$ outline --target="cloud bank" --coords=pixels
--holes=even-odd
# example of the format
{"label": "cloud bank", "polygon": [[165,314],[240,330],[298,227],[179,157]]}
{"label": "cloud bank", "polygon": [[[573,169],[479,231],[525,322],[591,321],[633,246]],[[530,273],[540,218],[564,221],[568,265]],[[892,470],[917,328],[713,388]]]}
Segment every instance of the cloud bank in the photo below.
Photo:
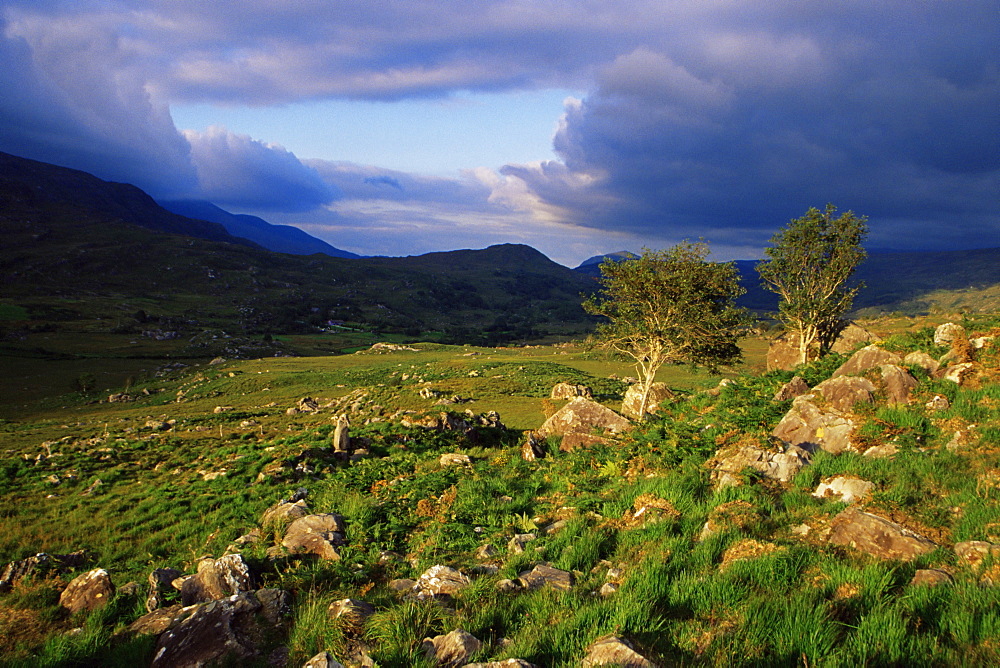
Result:
{"label": "cloud bank", "polygon": [[[778,0],[765,7],[735,0],[609,3],[572,0],[545,2],[467,0],[316,2],[146,0],[53,2],[7,0],[0,19],[0,150],[92,171],[103,178],[132,182],[160,197],[202,197],[231,208],[302,226],[336,245],[369,253],[429,250],[519,240],[568,260],[624,247],[657,246],[705,236],[722,255],[754,257],[777,228],[809,207],[830,203],[870,216],[872,245],[897,248],[976,247],[1000,242],[1000,219],[994,211],[1000,178],[1000,20],[992,0],[863,3]],[[328,99],[391,101],[415,97],[445,97],[457,91],[509,91],[571,87],[588,93],[567,101],[552,143],[559,159],[512,165],[472,165],[450,180],[345,163],[334,156],[297,156],[261,137],[240,136],[221,127],[198,132],[178,130],[169,116],[171,103],[273,107],[279,120],[281,105]]]}

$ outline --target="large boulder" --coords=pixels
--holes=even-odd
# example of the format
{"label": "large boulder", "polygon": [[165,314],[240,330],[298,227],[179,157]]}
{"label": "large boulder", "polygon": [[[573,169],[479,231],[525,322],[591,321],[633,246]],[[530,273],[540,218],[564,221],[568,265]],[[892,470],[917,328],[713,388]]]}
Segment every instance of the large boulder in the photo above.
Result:
{"label": "large boulder", "polygon": [[[640,414],[640,406],[642,398],[642,389],[641,384],[632,384],[626,391],[623,401],[621,410],[624,415],[634,419],[640,419],[646,416]],[[675,396],[666,383],[656,382],[651,386],[644,414],[656,414],[659,410],[660,403]]]}
{"label": "large boulder", "polygon": [[836,455],[851,447],[851,438],[858,427],[852,418],[835,409],[821,410],[814,402],[815,396],[810,394],[797,397],[793,402],[792,407],[773,430],[772,435],[789,445],[798,446],[810,452],[821,449]]}
{"label": "large boulder", "polygon": [[259,652],[252,639],[253,634],[247,632],[254,623],[254,615],[261,607],[259,601],[251,594],[244,593],[227,599],[181,608],[178,616],[171,620],[171,627],[159,636],[150,668],[195,668],[223,661],[239,661],[248,659]]}
{"label": "large boulder", "polygon": [[295,520],[307,516],[309,512],[306,501],[303,498],[294,502],[286,501],[281,501],[265,510],[260,521],[261,526],[266,530],[271,530],[279,532],[284,531],[287,526]]}
{"label": "large boulder", "polygon": [[968,337],[964,326],[949,322],[938,326],[935,330],[933,341],[936,346],[951,346],[956,339],[964,339]]}
{"label": "large boulder", "polygon": [[617,433],[621,432],[630,427],[631,423],[626,418],[596,402],[580,397],[573,399],[549,418],[536,432],[542,437],[555,436],[562,436],[572,432],[589,434],[594,431]]}
{"label": "large boulder", "polygon": [[851,508],[836,515],[831,523],[831,530],[828,539],[831,544],[846,546],[859,550],[877,558],[910,561],[935,549],[937,545],[931,540],[887,519]]}
{"label": "large boulder", "polygon": [[115,588],[108,573],[105,569],[97,568],[74,578],[62,592],[59,599],[60,606],[72,613],[92,611],[107,604],[115,592]]}
{"label": "large boulder", "polygon": [[831,377],[860,375],[868,370],[880,367],[885,364],[899,365],[903,360],[900,355],[882,349],[875,345],[869,345],[857,351],[840,367],[833,373]]}
{"label": "large boulder", "polygon": [[815,386],[812,391],[819,394],[834,408],[841,411],[850,411],[856,403],[872,404],[874,400],[873,394],[877,389],[870,381],[863,377],[847,376],[829,378]]}
{"label": "large boulder", "polygon": [[[768,371],[777,370],[791,370],[800,364],[800,355],[798,343],[798,335],[793,332],[786,332],[772,341],[768,349],[766,361],[766,367]],[[876,339],[872,333],[853,323],[848,323],[838,334],[831,347],[832,352],[843,354],[850,353],[860,345]]]}
{"label": "large boulder", "polygon": [[253,590],[250,567],[240,554],[230,554],[217,559],[207,558],[199,561],[196,575],[185,579],[181,587],[181,600],[184,605],[191,605],[197,603],[218,600]]}
{"label": "large boulder", "polygon": [[837,337],[831,347],[831,352],[842,354],[847,354],[853,352],[858,346],[872,342],[876,339],[874,334],[862,327],[852,322],[846,325],[838,334]]}
{"label": "large boulder", "polygon": [[575,582],[574,575],[570,572],[555,568],[545,563],[534,566],[530,571],[521,572],[518,577],[518,584],[523,588],[528,590],[546,587],[562,591],[569,591]]}
{"label": "large boulder", "polygon": [[778,402],[787,401],[809,393],[810,389],[807,383],[799,376],[794,376],[791,380],[780,388],[773,397],[773,401]]}
{"label": "large boulder", "polygon": [[905,405],[909,403],[912,391],[918,386],[918,381],[908,370],[898,365],[888,364],[881,366],[882,382],[889,405]]}
{"label": "large boulder", "polygon": [[469,578],[457,570],[443,565],[434,565],[421,574],[413,587],[415,594],[418,599],[432,598],[438,596],[453,596],[471,584]]}
{"label": "large boulder", "polygon": [[147,612],[151,612],[162,607],[165,596],[172,588],[172,582],[183,575],[179,570],[171,568],[157,568],[152,571],[148,577],[149,589],[146,601],[146,608]]}

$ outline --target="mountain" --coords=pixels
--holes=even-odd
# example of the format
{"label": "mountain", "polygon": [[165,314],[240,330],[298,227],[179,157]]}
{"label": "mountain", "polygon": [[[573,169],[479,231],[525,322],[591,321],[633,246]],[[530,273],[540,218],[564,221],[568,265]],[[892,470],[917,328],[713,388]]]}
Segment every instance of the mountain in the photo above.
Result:
{"label": "mountain", "polygon": [[132,185],[104,181],[88,173],[19,157],[0,152],[0,206],[9,211],[15,208],[26,213],[66,205],[76,210],[94,213],[109,220],[118,220],[150,230],[193,237],[201,239],[251,245],[248,241],[233,236],[220,224],[203,220],[194,220],[164,209],[142,190]]}
{"label": "mountain", "polygon": [[244,214],[232,214],[209,202],[198,200],[169,200],[158,202],[164,208],[174,213],[190,218],[203,220],[221,224],[232,235],[250,240],[266,249],[278,252],[299,255],[309,255],[321,253],[334,257],[358,258],[358,255],[337,248],[293,226],[272,224],[258,217]]}
{"label": "mountain", "polygon": [[625,250],[591,257],[584,261],[573,270],[579,273],[589,276],[596,277],[600,277],[600,272],[599,265],[608,260],[621,261],[637,257],[637,255],[629,251]]}

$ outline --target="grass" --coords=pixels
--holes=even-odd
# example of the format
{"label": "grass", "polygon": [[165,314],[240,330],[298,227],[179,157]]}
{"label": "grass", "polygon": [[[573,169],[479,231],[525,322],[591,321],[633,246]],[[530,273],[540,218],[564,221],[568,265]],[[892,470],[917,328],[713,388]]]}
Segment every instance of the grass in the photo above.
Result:
{"label": "grass", "polygon": [[[714,397],[697,390],[716,385],[719,378],[672,366],[662,378],[679,392],[659,416],[610,444],[525,462],[519,454],[523,430],[537,427],[545,417],[547,388],[560,381],[585,382],[605,404],[617,407],[628,366],[596,358],[584,347],[480,348],[422,344],[419,350],[313,358],[276,358],[189,367],[133,382],[130,404],[91,403],[77,394],[62,397],[66,410],[40,403],[0,423],[4,453],[0,465],[0,561],[86,549],[93,564],[109,568],[116,583],[143,582],[151,569],[170,565],[189,573],[203,554],[221,555],[235,539],[257,525],[264,509],[301,487],[313,512],[337,512],[347,520],[347,542],[339,562],[270,561],[264,552],[278,540],[273,533],[242,551],[266,584],[295,592],[293,615],[284,635],[269,641],[287,646],[294,665],[325,649],[340,658],[363,642],[379,666],[423,666],[422,639],[462,627],[484,642],[474,661],[519,657],[545,666],[577,666],[591,641],[610,632],[627,637],[645,656],[664,665],[987,665],[998,661],[1000,588],[980,586],[977,573],[958,562],[950,547],[959,540],[1000,540],[1000,390],[992,382],[962,389],[923,376],[913,405],[872,408],[860,416],[863,443],[896,443],[900,450],[892,460],[821,452],[789,485],[777,485],[750,475],[744,486],[714,490],[705,463],[723,445],[746,443],[769,447],[771,430],[788,407],[770,400],[791,373],[732,372],[735,381]],[[71,620],[58,608],[56,596],[73,572],[31,581],[0,597],[7,625],[0,624],[0,654],[11,665],[130,665],[149,661],[151,641],[110,642],[112,634],[143,612],[136,597],[121,597],[101,612]],[[822,526],[845,505],[810,496],[819,481],[834,475],[854,475],[876,483],[865,509],[915,528],[944,546],[914,563],[882,562],[821,541]],[[474,555],[485,543],[495,546],[497,571],[474,576],[471,586],[446,603],[404,600],[387,586],[395,578],[415,578],[430,565],[445,564],[470,574],[485,563]],[[506,427],[447,432],[402,426],[397,411],[462,414],[498,410]],[[496,589],[501,578],[515,578],[541,561],[574,573],[574,588],[506,593]],[[335,414],[352,412],[351,437],[365,440],[373,456],[348,465],[329,452]],[[348,597],[371,601],[378,611],[362,629],[331,621],[325,612],[332,601]],[[917,567],[946,568],[956,577],[954,587],[911,587]],[[659,521],[630,521],[639,497],[657,499],[676,510]],[[416,392],[427,385],[443,394],[467,397],[466,403],[437,407]],[[814,384],[833,372],[840,360],[825,360],[798,372]],[[947,449],[954,430],[974,423],[976,436],[964,450]],[[946,392],[952,407],[933,414],[922,409],[927,397]],[[328,407],[317,413],[286,413],[305,395]],[[447,468],[437,461],[443,452],[467,454],[471,465]],[[507,552],[511,536],[535,532],[522,555]],[[922,336],[893,340],[901,350],[921,347]],[[609,597],[595,594],[611,576],[619,589]],[[802,538],[790,529],[804,524],[814,528]],[[559,519],[566,523],[550,534],[541,530]],[[166,431],[146,424],[175,420]]]}

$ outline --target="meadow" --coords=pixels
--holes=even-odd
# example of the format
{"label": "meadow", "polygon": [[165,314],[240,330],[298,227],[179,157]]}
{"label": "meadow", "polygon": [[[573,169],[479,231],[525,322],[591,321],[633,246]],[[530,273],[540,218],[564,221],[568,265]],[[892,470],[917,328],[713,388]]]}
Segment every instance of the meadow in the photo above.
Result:
{"label": "meadow", "polygon": [[[952,548],[961,541],[1000,542],[1000,346],[994,341],[976,352],[974,379],[960,385],[910,367],[919,383],[909,404],[857,406],[856,452],[819,453],[786,484],[744,469],[736,486],[718,486],[709,465],[719,449],[744,443],[774,449],[772,431],[792,403],[772,399],[793,372],[763,372],[764,338],[745,340],[745,363],[718,376],[683,366],[665,367],[659,377],[676,392],[656,416],[606,442],[564,453],[550,437],[545,456],[529,461],[521,454],[526,435],[566,402],[548,397],[559,381],[588,385],[597,401],[617,411],[633,369],[578,343],[502,348],[416,343],[371,347],[371,340],[286,340],[286,345],[362,350],[350,354],[229,361],[189,358],[112,385],[102,382],[59,397],[6,403],[0,427],[0,564],[45,553],[87,552],[86,567],[36,574],[0,595],[0,661],[14,666],[133,665],[152,661],[156,638],[126,631],[145,611],[147,577],[154,568],[170,567],[192,574],[201,558],[238,550],[251,566],[260,585],[292,592],[291,616],[277,631],[257,639],[258,654],[238,665],[300,665],[324,649],[346,665],[359,655],[378,666],[430,666],[421,641],[460,627],[482,641],[471,662],[517,658],[539,666],[578,666],[593,641],[612,633],[658,666],[995,665],[1000,662],[1000,594],[991,559],[969,565]],[[910,561],[884,560],[824,540],[823,528],[848,505],[812,495],[819,483],[840,474],[875,483],[862,508],[931,538],[939,547]],[[347,524],[339,561],[274,556],[280,533],[260,525],[264,511],[301,490],[311,513],[339,513]],[[109,604],[91,613],[69,614],[58,605],[59,593],[73,576],[97,566],[108,570],[119,591]],[[886,350],[946,356],[950,351],[930,341],[935,321],[902,319],[869,324]],[[416,601],[392,586],[439,564],[468,575],[471,584],[451,596]],[[504,585],[542,562],[572,575],[572,586],[512,590]],[[350,415],[350,437],[368,453],[349,460],[332,452],[336,416]],[[345,598],[368,601],[376,611],[362,624],[329,615],[330,604]],[[847,357],[833,355],[796,371],[811,387],[829,377]],[[949,573],[951,584],[931,587],[911,583],[917,570],[933,568]],[[985,317],[964,321],[970,335],[995,333],[999,321]],[[897,446],[892,458],[866,458],[859,451],[883,443]],[[427,428],[442,412],[475,428]],[[924,405],[937,394],[948,399],[948,408],[931,413]],[[466,455],[467,464],[443,464],[441,454]],[[952,447],[956,431],[970,434],[964,447]],[[494,410],[503,424],[474,421]],[[257,527],[260,539],[233,545]],[[129,401],[107,402],[111,393],[127,393]],[[534,535],[517,548],[512,537]]]}

